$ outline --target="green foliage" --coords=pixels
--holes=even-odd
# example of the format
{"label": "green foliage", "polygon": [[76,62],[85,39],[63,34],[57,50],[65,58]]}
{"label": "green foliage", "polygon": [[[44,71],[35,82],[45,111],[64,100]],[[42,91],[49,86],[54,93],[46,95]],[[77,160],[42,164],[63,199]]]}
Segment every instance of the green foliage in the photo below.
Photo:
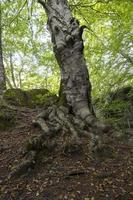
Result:
{"label": "green foliage", "polygon": [[[57,93],[59,85],[59,71],[55,69],[57,69],[57,64],[55,59],[53,56],[52,47],[50,41],[50,37],[48,32],[46,28],[46,17],[44,12],[36,2],[31,0],[22,2],[20,1],[2,1],[2,14],[3,12],[2,19],[3,37],[4,63],[6,68],[6,72],[8,79],[7,83],[9,88],[10,86],[24,89],[41,88],[39,87],[49,89],[53,92]],[[12,52],[13,70],[11,69],[10,56],[9,56]],[[12,75],[12,70],[15,77],[15,85],[14,83]]]}
{"label": "green foliage", "polygon": [[[85,0],[81,1],[75,1],[75,6],[72,7],[77,18],[78,17],[82,24],[85,24],[87,27],[84,38],[85,44],[85,53],[89,68],[91,81],[93,85],[93,97],[105,96],[112,91],[116,90],[116,89],[125,85],[131,84],[133,81],[132,71],[133,61],[133,56],[132,33],[133,29],[132,24],[133,14],[133,10],[132,8],[133,2],[129,0],[125,1],[116,1],[118,0],[108,1],[103,0],[101,1],[88,1]],[[72,4],[74,2],[69,2]]]}
{"label": "green foliage", "polygon": [[[94,99],[100,98],[102,102],[112,92],[124,86],[133,84],[133,69],[132,71],[133,63],[133,45],[132,41],[133,37],[133,28],[132,24],[133,18],[133,2],[130,0],[99,0],[101,1],[93,0],[74,0],[76,1],[69,0],[70,7],[75,17],[79,19],[80,23],[87,26],[83,37],[85,46],[85,55],[89,70],[93,88],[92,93]],[[6,69],[6,73],[9,81],[7,83],[9,87],[16,87],[25,90],[39,88],[45,88],[56,94],[58,93],[60,81],[60,74],[58,65],[53,54],[53,51],[49,33],[47,29],[47,19],[44,11],[40,5],[34,0],[22,1],[7,1],[3,0],[1,4],[2,6],[2,20],[4,55],[4,62]],[[10,58],[9,56],[12,52],[13,70],[11,68]],[[13,79],[12,70],[15,78],[15,86]]]}
{"label": "green foliage", "polygon": [[104,100],[96,102],[97,109],[99,110],[99,116],[102,116],[106,122],[110,123],[114,125],[118,128],[122,130],[122,132],[126,133],[129,128],[129,131],[132,127],[133,129],[133,122],[132,124],[133,118],[133,88],[130,86],[127,87],[119,89],[114,92],[110,93],[111,94],[104,99]]}

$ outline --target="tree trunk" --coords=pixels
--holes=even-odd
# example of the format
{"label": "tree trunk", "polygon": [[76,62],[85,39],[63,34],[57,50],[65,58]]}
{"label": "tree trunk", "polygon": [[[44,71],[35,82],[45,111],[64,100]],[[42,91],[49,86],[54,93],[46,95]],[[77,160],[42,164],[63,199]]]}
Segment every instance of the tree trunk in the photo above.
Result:
{"label": "tree trunk", "polygon": [[15,79],[14,69],[13,62],[13,56],[11,52],[10,52],[9,56],[10,60],[10,67],[12,80],[14,88],[18,88],[17,87]]}
{"label": "tree trunk", "polygon": [[37,0],[44,8],[46,12],[48,19],[48,27],[51,34],[54,52],[60,68],[61,73],[61,77],[60,92],[59,94],[61,99],[65,100],[72,113],[84,119],[90,119],[93,115],[91,101],[91,84],[89,79],[89,75],[86,63],[83,52],[84,48],[82,36],[83,30],[86,26],[80,26],[79,21],[73,17],[70,10],[66,0],[50,0],[46,1],[42,0]]}
{"label": "tree trunk", "polygon": [[2,22],[1,24],[2,19],[1,4],[0,2],[0,96],[6,88],[5,74],[3,61],[2,48]]}

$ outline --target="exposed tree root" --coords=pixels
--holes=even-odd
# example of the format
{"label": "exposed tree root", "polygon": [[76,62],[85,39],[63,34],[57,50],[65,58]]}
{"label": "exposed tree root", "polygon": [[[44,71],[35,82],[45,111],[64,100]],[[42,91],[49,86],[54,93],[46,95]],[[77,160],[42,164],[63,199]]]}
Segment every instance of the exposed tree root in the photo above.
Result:
{"label": "exposed tree root", "polygon": [[8,179],[12,178],[16,178],[24,174],[29,170],[34,167],[35,162],[36,158],[36,152],[34,151],[30,151],[24,158],[21,163],[20,165],[14,167],[14,170],[13,168],[10,174],[9,173]]}
{"label": "exposed tree root", "polygon": [[49,107],[37,116],[35,120],[33,121],[33,125],[39,127],[41,131],[41,134],[37,136],[32,138],[28,141],[24,155],[24,159],[22,160],[21,164],[14,168],[12,172],[10,173],[9,178],[19,176],[27,172],[27,170],[33,167],[34,167],[35,163],[39,156],[38,156],[42,151],[44,154],[49,153],[57,153],[59,152],[66,156],[67,155],[78,154],[83,152],[82,138],[86,138],[88,142],[88,153],[93,152],[95,152],[100,148],[106,143],[105,139],[106,137],[101,134],[100,133],[104,130],[99,126],[97,121],[93,119],[90,124],[90,118],[88,123],[88,120],[83,121],[82,119],[75,116],[69,113],[69,110],[65,107],[62,106],[58,107],[54,105]]}

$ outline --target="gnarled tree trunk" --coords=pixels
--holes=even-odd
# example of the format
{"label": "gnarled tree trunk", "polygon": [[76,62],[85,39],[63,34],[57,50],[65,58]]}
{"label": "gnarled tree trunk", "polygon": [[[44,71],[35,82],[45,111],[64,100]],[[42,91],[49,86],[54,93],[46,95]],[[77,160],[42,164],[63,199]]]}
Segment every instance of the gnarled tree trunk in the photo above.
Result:
{"label": "gnarled tree trunk", "polygon": [[90,120],[92,118],[92,114],[91,95],[91,84],[89,80],[89,75],[86,63],[83,52],[84,47],[83,43],[82,34],[85,27],[80,25],[78,20],[73,17],[70,10],[68,5],[67,0],[46,0],[48,1],[41,0],[37,0],[44,8],[46,12],[48,19],[48,27],[51,34],[54,52],[60,68],[61,75],[60,98],[64,100],[71,111],[76,115],[84,119]]}

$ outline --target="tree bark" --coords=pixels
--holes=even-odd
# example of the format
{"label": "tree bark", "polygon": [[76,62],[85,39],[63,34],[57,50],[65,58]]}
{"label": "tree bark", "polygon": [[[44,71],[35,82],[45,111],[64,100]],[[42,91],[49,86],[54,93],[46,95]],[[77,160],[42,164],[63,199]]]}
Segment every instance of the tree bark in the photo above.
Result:
{"label": "tree bark", "polygon": [[67,0],[50,0],[46,1],[42,0],[37,0],[44,8],[48,18],[48,22],[47,22],[49,30],[50,31],[52,40],[54,53],[60,68],[61,74],[60,92],[59,93],[61,99],[63,99],[63,104],[65,98],[67,105],[70,109],[72,113],[84,119],[88,119],[92,118],[93,114],[91,100],[91,84],[89,79],[89,75],[86,63],[83,52],[84,46],[82,36],[84,26],[80,26],[79,21],[72,16],[70,9],[68,5]]}
{"label": "tree bark", "polygon": [[14,69],[13,62],[13,56],[11,52],[10,52],[9,56],[10,60],[10,67],[12,80],[14,88],[18,88],[17,87],[15,79]]}
{"label": "tree bark", "polygon": [[2,48],[2,22],[1,24],[2,20],[2,15],[1,6],[1,2],[0,5],[0,96],[6,88],[5,73],[3,61]]}

